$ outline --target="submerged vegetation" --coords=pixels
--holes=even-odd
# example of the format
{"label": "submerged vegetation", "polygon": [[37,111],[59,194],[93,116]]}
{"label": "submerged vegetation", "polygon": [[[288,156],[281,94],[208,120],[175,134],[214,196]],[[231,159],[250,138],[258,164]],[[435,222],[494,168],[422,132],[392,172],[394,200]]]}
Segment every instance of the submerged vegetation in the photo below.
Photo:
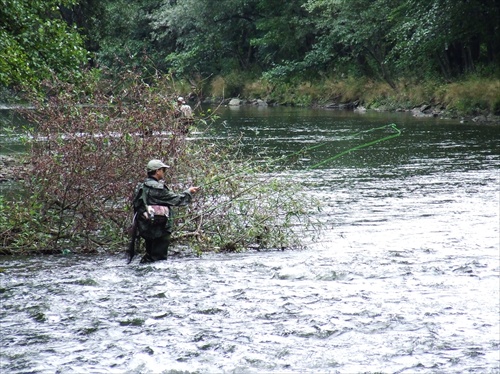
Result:
{"label": "submerged vegetation", "polygon": [[[314,225],[312,212],[320,206],[312,199],[301,195],[300,187],[285,181],[273,172],[281,160],[260,161],[249,159],[238,153],[238,144],[226,144],[186,137],[186,124],[174,115],[175,98],[163,94],[172,91],[168,78],[146,83],[139,75],[129,74],[121,80],[107,80],[90,73],[86,82],[77,86],[56,80],[43,86],[48,94],[41,99],[31,96],[31,102],[36,103],[36,110],[24,110],[23,114],[33,126],[29,142],[31,170],[13,199],[0,199],[0,237],[3,253],[58,253],[66,251],[87,252],[124,250],[128,238],[125,232],[132,219],[130,201],[135,185],[145,177],[145,165],[149,159],[161,158],[170,165],[167,183],[179,192],[188,185],[200,185],[203,192],[196,197],[192,205],[178,211],[173,238],[197,253],[208,251],[240,251],[251,247],[258,249],[286,248],[302,244],[293,226],[300,223],[302,230]],[[208,115],[195,124],[205,131],[210,131],[209,121],[214,118]]]}

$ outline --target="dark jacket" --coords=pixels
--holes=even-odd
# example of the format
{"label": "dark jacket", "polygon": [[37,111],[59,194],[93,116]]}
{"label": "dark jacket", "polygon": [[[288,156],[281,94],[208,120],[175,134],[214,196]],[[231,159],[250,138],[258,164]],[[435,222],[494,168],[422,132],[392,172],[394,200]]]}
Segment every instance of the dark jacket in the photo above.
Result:
{"label": "dark jacket", "polygon": [[139,184],[136,188],[134,203],[134,209],[136,212],[136,218],[140,235],[146,239],[154,239],[171,233],[173,228],[173,218],[174,216],[173,209],[169,209],[169,216],[167,221],[152,223],[143,216],[145,209],[142,196],[142,189],[144,189],[146,201],[147,205],[159,205],[171,207],[176,206],[184,206],[189,204],[192,199],[191,193],[187,190],[179,194],[174,193],[167,188],[164,184],[152,177],[148,177],[144,182]]}

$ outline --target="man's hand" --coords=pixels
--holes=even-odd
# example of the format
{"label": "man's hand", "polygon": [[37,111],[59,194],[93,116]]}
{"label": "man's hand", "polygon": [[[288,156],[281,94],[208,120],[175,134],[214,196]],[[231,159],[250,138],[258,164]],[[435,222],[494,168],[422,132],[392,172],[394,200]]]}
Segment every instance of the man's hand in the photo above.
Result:
{"label": "man's hand", "polygon": [[198,190],[201,188],[199,187],[191,187],[187,190],[192,194],[198,192]]}

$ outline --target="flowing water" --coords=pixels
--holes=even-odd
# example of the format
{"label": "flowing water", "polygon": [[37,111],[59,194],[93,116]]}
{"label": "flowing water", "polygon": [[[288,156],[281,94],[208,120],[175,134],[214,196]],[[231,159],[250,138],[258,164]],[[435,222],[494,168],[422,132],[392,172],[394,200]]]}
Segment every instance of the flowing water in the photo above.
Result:
{"label": "flowing water", "polygon": [[[320,215],[327,227],[320,239],[303,250],[204,255],[200,257],[178,257],[150,265],[126,265],[123,256],[59,256],[23,258],[0,257],[0,373],[496,373],[500,373],[500,313],[499,195],[500,169],[499,128],[434,119],[415,119],[403,114],[368,114],[285,108],[225,108],[213,130],[221,138],[242,136],[246,152],[266,152],[272,155],[290,154],[319,143],[325,145],[300,155],[299,166],[284,171],[283,176],[303,184],[325,203]],[[402,136],[333,158],[337,153],[394,133],[389,128],[367,131],[394,122]],[[309,167],[325,160],[329,161],[317,167]]]}

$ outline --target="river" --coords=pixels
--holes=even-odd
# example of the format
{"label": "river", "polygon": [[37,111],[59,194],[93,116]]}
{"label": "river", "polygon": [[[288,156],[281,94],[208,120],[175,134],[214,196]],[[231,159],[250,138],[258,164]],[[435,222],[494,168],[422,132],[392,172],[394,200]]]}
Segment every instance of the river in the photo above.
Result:
{"label": "river", "polygon": [[[311,242],[304,250],[250,252],[230,254],[207,254],[200,257],[174,257],[163,263],[126,265],[123,256],[94,256],[0,257],[0,373],[446,373],[500,373],[500,261],[499,209],[500,161],[499,128],[431,118],[414,118],[405,114],[358,113],[308,109],[252,108],[222,109],[212,136],[223,138],[241,136],[247,153],[265,150],[272,155],[288,154],[315,144],[325,144],[301,158],[299,166],[286,171],[283,176],[304,185],[324,202],[324,210],[318,213],[327,226],[319,241]],[[402,135],[332,159],[341,152],[394,132],[390,129],[371,130],[394,122]],[[325,160],[331,160],[315,168],[308,167]]]}

